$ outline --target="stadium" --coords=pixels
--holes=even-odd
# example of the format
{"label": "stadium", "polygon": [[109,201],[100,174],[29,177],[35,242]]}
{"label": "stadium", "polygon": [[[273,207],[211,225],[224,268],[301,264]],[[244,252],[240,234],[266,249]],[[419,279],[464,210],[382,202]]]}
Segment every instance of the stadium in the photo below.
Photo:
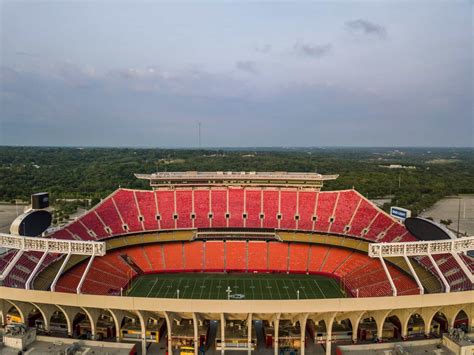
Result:
{"label": "stadium", "polygon": [[474,317],[474,259],[467,252],[474,249],[474,237],[459,238],[426,220],[414,220],[412,228],[383,211],[356,190],[323,191],[323,183],[338,176],[312,173],[261,172],[162,172],[151,174],[136,174],[136,178],[149,181],[150,190],[120,188],[78,218],[63,226],[38,235],[24,236],[17,225],[17,233],[1,234],[1,247],[6,248],[0,259],[0,297],[3,324],[24,324],[50,336],[98,341],[138,343],[135,351],[145,353],[152,344],[163,343],[167,353],[197,354],[201,351],[267,351],[276,355],[286,351],[334,353],[338,347],[437,338],[455,328],[470,332]]}

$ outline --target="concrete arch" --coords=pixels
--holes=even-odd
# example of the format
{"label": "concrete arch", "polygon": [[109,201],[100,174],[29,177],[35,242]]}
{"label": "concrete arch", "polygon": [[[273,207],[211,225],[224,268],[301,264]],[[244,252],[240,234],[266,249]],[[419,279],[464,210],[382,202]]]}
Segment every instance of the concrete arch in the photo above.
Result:
{"label": "concrete arch", "polygon": [[68,336],[72,338],[74,331],[73,326],[74,326],[73,322],[75,317],[79,311],[79,309],[80,308],[57,305],[57,307],[64,315],[66,319],[68,331]]}
{"label": "concrete arch", "polygon": [[[91,335],[92,339],[94,339],[95,333],[95,323],[91,317],[88,311],[86,310],[82,307],[81,307],[75,311],[72,315],[71,317],[72,321],[72,327],[74,328],[75,325],[78,325],[76,324],[74,324],[79,314],[84,314],[87,319],[88,319],[91,329]],[[73,329],[73,334],[75,330]]]}
{"label": "concrete arch", "polygon": [[393,338],[390,339],[400,339],[402,336],[402,330],[403,326],[402,325],[402,321],[398,315],[394,313],[390,313],[386,318],[384,322],[384,327],[386,322],[387,323],[391,323],[394,327],[395,326],[397,330],[395,331],[394,329]]}
{"label": "concrete arch", "polygon": [[116,341],[119,342],[123,339],[122,338],[121,329],[123,320],[125,317],[125,312],[121,310],[116,310],[108,308],[107,311],[109,311],[114,321],[116,330]]}
{"label": "concrete arch", "polygon": [[463,312],[467,321],[466,323],[467,328],[469,328],[470,322],[470,320],[468,312],[463,307],[458,311],[454,317],[453,322],[453,327],[457,325],[455,323],[457,319],[458,321],[459,316],[461,316]]}
{"label": "concrete arch", "polygon": [[[112,337],[116,338],[117,332],[116,326],[117,324],[112,313],[109,309],[103,309],[101,310],[96,310],[95,315],[96,317],[95,322],[96,330],[95,339],[98,340],[100,335],[103,337],[99,340],[109,339]],[[100,323],[106,326],[106,330],[101,332]],[[112,335],[110,331],[111,330],[115,327],[115,331]]]}
{"label": "concrete arch", "polygon": [[[443,327],[443,324],[439,322],[439,327],[436,336],[441,336],[443,332],[447,332],[449,329],[449,324],[448,317],[441,311],[439,310],[432,314],[430,318],[427,318],[425,326],[425,333],[428,337],[429,336],[431,332],[431,328],[432,323],[436,316],[439,319],[444,318],[445,323]],[[428,324],[428,327],[426,327],[426,324]]]}
{"label": "concrete arch", "polygon": [[[363,331],[360,331],[361,337],[358,336],[360,326],[363,321],[370,320],[375,323],[375,329],[376,337],[378,337],[378,332],[379,327],[378,327],[380,320],[379,321],[380,316],[376,318],[376,315],[372,313],[368,312],[363,312],[358,316],[360,317],[357,317],[358,321],[357,323],[353,325],[353,336],[354,338],[354,333],[357,340],[366,340],[366,336],[362,337]],[[367,331],[365,330],[364,330],[365,333]]]}
{"label": "concrete arch", "polygon": [[45,309],[49,307],[43,307],[36,303],[31,303],[32,306],[39,311],[42,316],[43,320],[43,324],[44,330],[48,332],[49,330],[49,313],[47,309]]}
{"label": "concrete arch", "polygon": [[362,318],[362,316],[366,313],[363,311],[359,311],[361,312],[353,312],[347,315],[347,317],[350,321],[352,326],[352,343],[356,343],[358,339],[357,335],[358,333],[359,324]]}
{"label": "concrete arch", "polygon": [[422,333],[425,334],[425,330],[427,327],[426,321],[425,320],[421,314],[423,312],[413,311],[407,318],[404,322],[403,326],[405,327],[405,332],[403,336],[406,337],[409,335],[408,332],[408,327],[410,323],[411,320],[415,321],[415,319],[418,319],[422,321],[423,323],[423,329]]}
{"label": "concrete arch", "polygon": [[52,311],[49,317],[49,330],[50,332],[57,331],[57,328],[53,330],[53,325],[59,323],[53,323],[53,317],[57,314],[60,319],[60,316],[58,315],[62,315],[64,317],[66,328],[66,332],[69,337],[72,336],[72,324],[70,324],[69,318],[67,314],[58,306],[56,310]]}
{"label": "concrete arch", "polygon": [[19,314],[21,321],[24,324],[26,324],[26,320],[27,313],[26,315],[19,302],[15,302],[10,300],[6,301],[9,302],[11,306],[6,308],[5,315],[5,319],[7,315],[12,308],[15,308]]}
{"label": "concrete arch", "polygon": [[449,306],[441,307],[440,310],[445,314],[448,319],[449,325],[449,329],[455,328],[454,327],[454,325],[455,319],[457,315],[464,307],[463,305],[452,305],[454,306]]}
{"label": "concrete arch", "polygon": [[81,307],[81,308],[85,313],[88,318],[91,325],[91,335],[93,340],[95,340],[97,335],[97,322],[101,314],[100,310],[93,308]]}

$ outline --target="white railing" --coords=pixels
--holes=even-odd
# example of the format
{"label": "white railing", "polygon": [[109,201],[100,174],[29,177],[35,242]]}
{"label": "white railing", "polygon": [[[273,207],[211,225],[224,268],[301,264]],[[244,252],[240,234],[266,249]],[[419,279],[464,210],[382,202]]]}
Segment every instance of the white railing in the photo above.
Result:
{"label": "white railing", "polygon": [[422,256],[425,255],[463,253],[474,249],[474,236],[450,240],[430,241],[403,242],[391,243],[373,243],[369,244],[369,248],[368,255],[373,258],[378,257]]}
{"label": "white railing", "polygon": [[106,254],[106,246],[105,242],[89,241],[66,240],[45,238],[17,236],[0,233],[0,247],[10,249],[16,249],[24,251],[34,251],[63,254],[90,255],[102,256]]}

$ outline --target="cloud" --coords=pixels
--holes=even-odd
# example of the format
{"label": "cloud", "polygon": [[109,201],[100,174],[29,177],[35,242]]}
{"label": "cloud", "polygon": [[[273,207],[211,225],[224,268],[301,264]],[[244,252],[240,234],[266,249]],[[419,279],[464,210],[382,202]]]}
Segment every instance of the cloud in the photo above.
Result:
{"label": "cloud", "polygon": [[259,45],[254,48],[256,52],[265,54],[270,52],[272,48],[272,45],[268,44],[263,44],[265,45]]}
{"label": "cloud", "polygon": [[241,71],[251,74],[258,74],[258,70],[256,62],[252,61],[237,61],[236,64],[236,68]]}
{"label": "cloud", "polygon": [[21,56],[38,57],[38,55],[33,53],[22,51],[18,51],[20,52],[15,52],[15,55]]}
{"label": "cloud", "polygon": [[350,32],[354,34],[360,34],[377,37],[381,39],[386,38],[387,34],[386,28],[384,26],[362,19],[355,20],[345,22],[346,29]]}
{"label": "cloud", "polygon": [[328,43],[328,44],[319,45],[301,44],[295,44],[294,46],[294,50],[298,53],[305,56],[316,58],[320,58],[328,54],[329,54],[332,49],[332,45]]}

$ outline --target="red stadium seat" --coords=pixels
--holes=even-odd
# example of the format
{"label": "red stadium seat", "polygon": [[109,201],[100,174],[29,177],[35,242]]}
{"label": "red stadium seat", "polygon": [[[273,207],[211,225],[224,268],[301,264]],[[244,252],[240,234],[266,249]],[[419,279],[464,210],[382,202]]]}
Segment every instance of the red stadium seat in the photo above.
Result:
{"label": "red stadium seat", "polygon": [[296,223],[295,216],[297,213],[297,191],[294,190],[290,191],[286,190],[282,190],[280,194],[281,194],[280,211],[281,216],[279,228],[281,229],[296,230]]}
{"label": "red stadium seat", "polygon": [[104,225],[101,221],[97,216],[97,214],[93,211],[92,211],[80,217],[80,219],[79,219],[86,228],[90,231],[96,236],[92,238],[99,239],[99,240],[105,238],[106,238],[110,235],[105,231]]}
{"label": "red stadium seat", "polygon": [[268,262],[268,270],[272,272],[287,272],[288,268],[288,243],[270,242],[268,244],[268,253],[269,257]]}
{"label": "red stadium seat", "polygon": [[110,196],[102,201],[98,206],[95,211],[96,211],[98,215],[105,225],[111,229],[111,234],[116,235],[123,234],[126,232],[123,228],[123,224],[113,201]]}
{"label": "red stadium seat", "polygon": [[289,265],[288,269],[290,272],[301,273],[306,273],[308,269],[309,250],[309,246],[307,244],[297,243],[293,243],[289,245],[290,250],[290,254]]}
{"label": "red stadium seat", "polygon": [[204,189],[202,190],[194,190],[194,210],[196,215],[195,222],[195,228],[210,228],[210,221],[209,217],[210,209],[210,189]]}
{"label": "red stadium seat", "polygon": [[325,246],[315,245],[310,245],[308,265],[308,272],[313,273],[321,272],[320,271],[321,265],[322,265],[324,261],[329,250],[329,247]]}
{"label": "red stadium seat", "polygon": [[244,200],[244,190],[240,188],[229,188],[229,202],[228,200],[229,206],[229,227],[234,228],[238,227],[241,228],[243,227]]}
{"label": "red stadium seat", "polygon": [[158,244],[156,245],[148,245],[144,246],[144,252],[146,257],[149,261],[152,267],[155,272],[160,272],[164,270],[165,268],[164,264],[163,251],[163,245]]}
{"label": "red stadium seat", "polygon": [[261,207],[261,190],[251,189],[245,189],[245,201],[246,203],[245,210],[247,217],[244,225],[248,228],[261,228],[262,222],[260,216],[262,212]]}
{"label": "red stadium seat", "polygon": [[204,270],[214,272],[220,272],[224,271],[224,241],[209,241],[204,244],[205,260]]}
{"label": "red stadium seat", "polygon": [[228,271],[234,271],[245,272],[247,269],[247,242],[243,241],[227,241],[225,244],[226,253],[225,264],[225,269]]}
{"label": "red stadium seat", "polygon": [[163,245],[164,265],[166,271],[178,272],[183,270],[183,247],[182,243],[167,243]]}
{"label": "red stadium seat", "polygon": [[222,189],[216,190],[218,189],[211,189],[211,214],[212,212],[211,226],[214,228],[222,228],[227,226],[226,214],[227,212],[227,190]]}
{"label": "red stadium seat", "polygon": [[351,256],[352,252],[348,250],[344,249],[336,248],[330,248],[321,267],[321,272],[332,274],[344,263],[347,258]]}
{"label": "red stadium seat", "polygon": [[278,228],[278,223],[277,216],[279,212],[279,192],[276,190],[263,190],[263,215],[264,213],[263,226],[265,228]]}
{"label": "red stadium seat", "polygon": [[368,233],[365,236],[366,239],[372,240],[376,240],[381,239],[379,235],[387,230],[395,223],[394,220],[382,212],[380,212],[375,219],[372,224],[368,227],[369,229]]}
{"label": "red stadium seat", "polygon": [[361,237],[364,229],[368,227],[373,219],[378,214],[378,210],[373,206],[371,202],[367,201],[366,199],[362,199],[361,203],[360,203],[352,220],[350,230],[348,234],[357,237]]}
{"label": "red stadium seat", "polygon": [[324,232],[328,232],[330,225],[330,218],[333,217],[333,213],[338,195],[338,192],[320,192],[319,197],[317,203],[317,208],[316,213],[317,219],[314,228],[315,231]]}
{"label": "red stadium seat", "polygon": [[175,206],[174,191],[168,190],[157,190],[155,192],[158,203],[158,211],[160,222],[160,226],[162,230],[175,229],[175,222],[176,222],[174,217],[175,213]]}
{"label": "red stadium seat", "polygon": [[135,246],[137,247],[132,247],[123,252],[132,259],[137,265],[140,269],[146,273],[154,271],[152,266],[150,262],[144,252],[144,247],[142,246]]}
{"label": "red stadium seat", "polygon": [[331,233],[343,234],[347,233],[346,227],[350,224],[352,217],[356,209],[361,198],[359,194],[352,190],[347,191],[340,191],[336,209],[334,215],[334,221],[329,229]]}
{"label": "red stadium seat", "polygon": [[192,190],[177,189],[176,192],[176,200],[177,222],[177,228],[187,229],[192,228],[192,221],[191,216],[193,212],[193,201]]}
{"label": "red stadium seat", "polygon": [[204,253],[203,248],[204,242],[200,241],[195,241],[189,242],[184,243],[184,270],[189,271],[199,272],[203,270],[203,259]]}
{"label": "red stadium seat", "polygon": [[315,192],[311,192],[301,191],[298,197],[298,215],[297,228],[300,230],[304,230],[308,231],[313,229],[313,225],[315,224],[315,219],[316,211],[315,209],[317,200],[318,200],[319,193]]}
{"label": "red stadium seat", "polygon": [[152,191],[136,191],[135,193],[138,204],[140,214],[144,219],[143,223],[146,231],[153,231],[159,229],[159,222],[156,217],[158,213],[157,208],[157,204],[155,198],[155,193]]}
{"label": "red stadium seat", "polygon": [[139,212],[135,195],[133,190],[129,190],[119,189],[113,197],[116,206],[124,222],[128,228],[128,232],[136,232],[143,231],[143,227],[141,222],[139,218]]}
{"label": "red stadium seat", "polygon": [[268,270],[268,258],[267,260],[268,252],[268,248],[267,250],[268,243],[260,241],[248,241],[248,271],[251,272],[256,271],[260,272],[264,272]]}

